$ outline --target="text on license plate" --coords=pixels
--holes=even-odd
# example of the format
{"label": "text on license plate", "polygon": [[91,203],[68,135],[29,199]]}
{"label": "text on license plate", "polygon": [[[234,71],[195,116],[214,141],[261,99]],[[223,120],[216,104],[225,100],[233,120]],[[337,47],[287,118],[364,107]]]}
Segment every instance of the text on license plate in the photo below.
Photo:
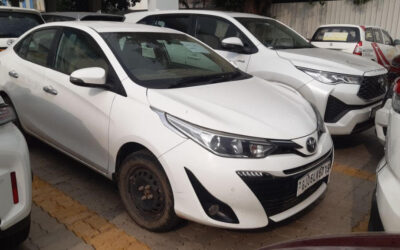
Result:
{"label": "text on license plate", "polygon": [[331,166],[331,161],[328,161],[324,163],[319,167],[311,171],[306,174],[301,178],[298,181],[297,192],[297,196],[301,195],[301,194],[317,182],[330,174]]}

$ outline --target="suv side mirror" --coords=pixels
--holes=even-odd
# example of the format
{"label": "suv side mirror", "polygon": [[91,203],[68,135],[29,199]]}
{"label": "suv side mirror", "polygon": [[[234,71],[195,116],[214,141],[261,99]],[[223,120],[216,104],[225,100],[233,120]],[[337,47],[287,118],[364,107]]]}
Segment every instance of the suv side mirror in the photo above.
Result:
{"label": "suv side mirror", "polygon": [[228,50],[231,51],[239,53],[244,51],[244,45],[241,39],[237,37],[231,37],[223,39],[221,43],[223,48]]}
{"label": "suv side mirror", "polygon": [[70,82],[76,85],[84,87],[100,88],[107,89],[109,85],[106,85],[106,73],[104,69],[99,67],[93,67],[91,68],[86,68],[77,70],[73,72],[70,76]]}
{"label": "suv side mirror", "polygon": [[397,40],[394,40],[394,46],[399,46],[400,44],[400,40],[399,39],[395,39]]}

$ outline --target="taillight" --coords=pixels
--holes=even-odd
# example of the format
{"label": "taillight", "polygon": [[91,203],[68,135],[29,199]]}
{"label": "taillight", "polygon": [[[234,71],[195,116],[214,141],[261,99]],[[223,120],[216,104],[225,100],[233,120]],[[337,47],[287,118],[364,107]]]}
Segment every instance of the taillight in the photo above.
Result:
{"label": "taillight", "polygon": [[353,54],[357,55],[362,56],[362,41],[359,41],[356,46],[353,52]]}
{"label": "taillight", "polygon": [[400,113],[400,77],[396,82],[396,84],[394,88],[393,102],[392,105],[393,109],[397,112]]}
{"label": "taillight", "polygon": [[17,183],[16,174],[15,172],[11,172],[10,174],[11,180],[12,189],[13,199],[14,204],[17,204],[19,201],[19,197]]}

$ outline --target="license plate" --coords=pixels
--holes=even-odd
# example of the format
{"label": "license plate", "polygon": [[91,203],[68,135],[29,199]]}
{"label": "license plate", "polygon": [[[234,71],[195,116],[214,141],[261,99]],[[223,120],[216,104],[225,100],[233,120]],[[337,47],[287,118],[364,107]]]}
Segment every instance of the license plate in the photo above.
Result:
{"label": "license plate", "polygon": [[298,180],[297,195],[298,196],[300,195],[320,180],[329,175],[331,170],[331,161],[328,161],[324,163],[319,167],[309,172],[301,178]]}

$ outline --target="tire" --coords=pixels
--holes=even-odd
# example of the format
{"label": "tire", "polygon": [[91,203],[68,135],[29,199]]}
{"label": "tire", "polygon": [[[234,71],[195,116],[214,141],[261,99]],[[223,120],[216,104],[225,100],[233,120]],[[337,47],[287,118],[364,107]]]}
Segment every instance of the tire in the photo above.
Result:
{"label": "tire", "polygon": [[382,222],[380,218],[379,212],[376,200],[375,191],[374,194],[372,201],[371,208],[370,217],[368,225],[368,231],[373,232],[379,232],[384,231],[384,228]]}
{"label": "tire", "polygon": [[173,194],[167,177],[161,165],[153,155],[148,150],[142,150],[131,154],[124,160],[119,171],[118,178],[118,187],[121,198],[130,217],[140,226],[150,231],[161,232],[169,231],[176,227],[181,221],[174,212],[174,203]]}
{"label": "tire", "polygon": [[30,230],[30,226],[31,222],[30,215],[29,216],[15,226],[16,228],[11,230],[13,230],[14,231],[9,233],[10,235],[0,239],[0,246],[2,246],[1,250],[2,249],[13,249],[23,242],[28,238]]}

